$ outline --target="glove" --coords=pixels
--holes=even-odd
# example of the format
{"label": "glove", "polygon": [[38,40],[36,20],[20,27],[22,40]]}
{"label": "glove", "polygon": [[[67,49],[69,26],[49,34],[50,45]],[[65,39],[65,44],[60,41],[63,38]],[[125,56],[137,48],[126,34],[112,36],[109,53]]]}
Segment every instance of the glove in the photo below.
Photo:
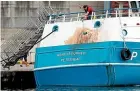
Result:
{"label": "glove", "polygon": [[87,15],[86,16],[85,14],[84,19],[87,19]]}

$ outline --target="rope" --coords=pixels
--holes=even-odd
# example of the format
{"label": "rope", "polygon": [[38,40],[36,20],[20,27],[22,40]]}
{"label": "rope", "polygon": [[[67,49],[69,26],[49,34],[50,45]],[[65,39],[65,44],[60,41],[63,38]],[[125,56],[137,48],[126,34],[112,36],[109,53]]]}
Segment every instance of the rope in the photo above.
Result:
{"label": "rope", "polygon": [[[83,35],[82,30],[79,36],[79,38],[77,42],[82,43],[82,33]],[[84,18],[81,19],[82,23],[82,29],[84,29]]]}
{"label": "rope", "polygon": [[[123,44],[124,48],[128,49],[127,45],[126,44],[124,34],[123,37],[120,35],[123,40]],[[123,29],[121,19],[119,14],[119,20],[121,28],[121,32]]]}

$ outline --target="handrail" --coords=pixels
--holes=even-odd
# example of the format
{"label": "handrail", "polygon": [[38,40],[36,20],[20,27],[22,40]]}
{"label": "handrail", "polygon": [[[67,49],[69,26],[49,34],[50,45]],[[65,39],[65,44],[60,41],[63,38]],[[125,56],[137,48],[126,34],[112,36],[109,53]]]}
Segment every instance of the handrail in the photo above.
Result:
{"label": "handrail", "polygon": [[[120,9],[118,8],[114,8],[112,9],[103,10],[93,11],[91,15],[88,15],[92,17],[90,18],[91,20],[96,18],[97,19],[98,18],[99,19],[111,17],[119,17],[117,16],[121,17],[125,16],[126,18],[126,16],[131,17],[132,15],[132,18],[134,13],[134,16],[140,16],[140,12],[136,12],[139,11],[140,8],[124,8]],[[82,14],[86,13],[84,12],[72,12],[74,13],[63,14],[51,15],[47,16],[49,17],[48,23],[47,21],[47,24],[57,22],[67,22],[66,19],[70,21],[74,21],[72,20],[76,21],[83,20],[83,18]],[[123,12],[123,10],[127,10],[127,14],[126,12]],[[132,10],[138,10],[135,12],[136,11],[133,12]]]}
{"label": "handrail", "polygon": [[[107,11],[120,10],[127,10],[132,9],[130,10],[140,9],[140,8],[120,8],[122,9],[118,8],[115,8],[111,9],[102,10],[92,11],[94,12]],[[74,12],[65,14],[60,14],[54,15],[56,14],[52,15],[54,14],[48,16],[48,17],[51,16],[56,16],[69,15],[77,14],[80,13],[78,14],[82,13],[86,13],[84,12]]]}

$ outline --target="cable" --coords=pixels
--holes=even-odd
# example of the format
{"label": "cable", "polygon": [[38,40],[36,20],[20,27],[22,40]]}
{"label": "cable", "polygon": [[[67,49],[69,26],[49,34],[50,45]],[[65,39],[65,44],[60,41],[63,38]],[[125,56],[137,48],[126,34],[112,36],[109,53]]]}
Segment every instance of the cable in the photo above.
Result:
{"label": "cable", "polygon": [[[127,45],[126,44],[124,34],[123,37],[120,35],[123,40],[123,42],[124,48],[128,49]],[[121,32],[123,29],[121,21],[120,14],[119,16],[119,20],[121,28]]]}

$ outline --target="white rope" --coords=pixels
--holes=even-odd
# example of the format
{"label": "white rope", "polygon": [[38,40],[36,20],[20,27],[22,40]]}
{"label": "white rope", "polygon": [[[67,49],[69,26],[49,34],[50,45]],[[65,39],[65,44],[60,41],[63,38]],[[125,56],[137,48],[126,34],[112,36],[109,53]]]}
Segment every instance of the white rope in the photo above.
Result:
{"label": "white rope", "polygon": [[[80,41],[78,42],[82,43],[82,33],[83,35],[82,31],[79,37],[79,39]],[[84,29],[84,19],[82,19],[82,29]]]}
{"label": "white rope", "polygon": [[[126,44],[124,35],[122,34],[123,35],[123,37],[120,35],[123,40],[123,45],[124,45],[124,48],[128,49],[127,45]],[[120,22],[120,26],[121,26],[121,31],[124,29],[122,27],[121,19],[119,14],[119,22]],[[121,32],[122,33],[122,32]]]}

